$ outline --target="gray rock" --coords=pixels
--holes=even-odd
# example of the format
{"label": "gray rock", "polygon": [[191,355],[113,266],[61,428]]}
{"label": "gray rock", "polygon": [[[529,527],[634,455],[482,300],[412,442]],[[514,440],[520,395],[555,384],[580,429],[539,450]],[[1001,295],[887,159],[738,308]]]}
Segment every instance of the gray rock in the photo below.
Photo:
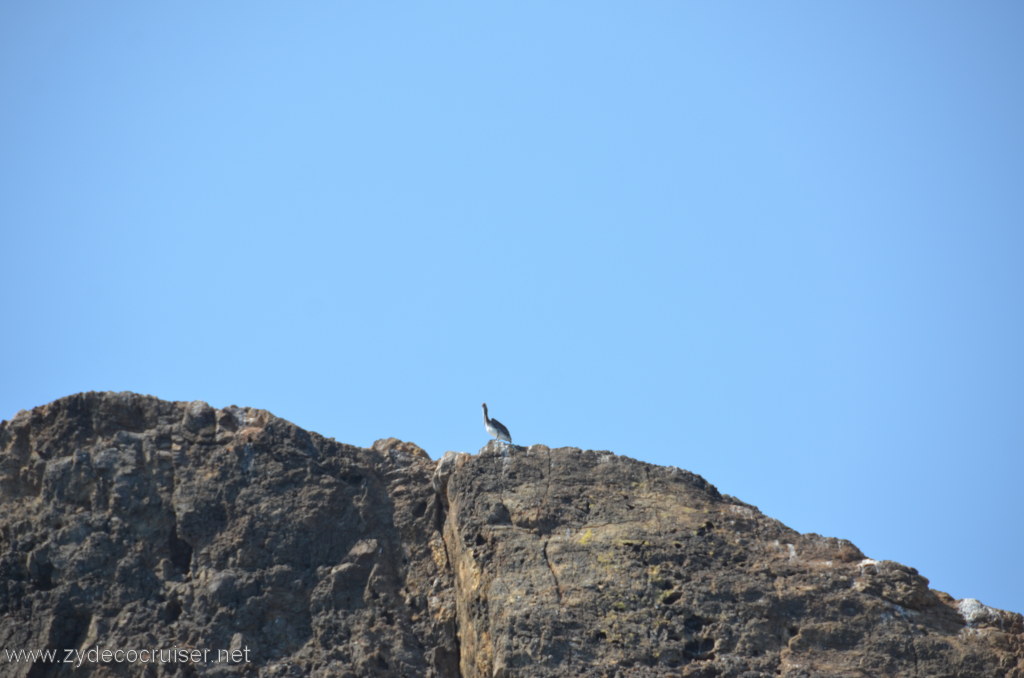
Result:
{"label": "gray rock", "polygon": [[0,661],[0,677],[45,676],[531,676],[717,676],[1006,676],[1024,678],[1024,626],[1021,616],[931,590],[916,570],[894,562],[869,560],[850,542],[795,532],[685,470],[653,466],[606,452],[489,443],[477,456],[451,452],[435,463],[414,444],[386,438],[367,449],[336,443],[257,409],[162,401],[134,394],[84,393],[59,400],[0,423],[0,649],[97,651],[163,650],[168,661],[85,661],[78,670],[67,664]]}

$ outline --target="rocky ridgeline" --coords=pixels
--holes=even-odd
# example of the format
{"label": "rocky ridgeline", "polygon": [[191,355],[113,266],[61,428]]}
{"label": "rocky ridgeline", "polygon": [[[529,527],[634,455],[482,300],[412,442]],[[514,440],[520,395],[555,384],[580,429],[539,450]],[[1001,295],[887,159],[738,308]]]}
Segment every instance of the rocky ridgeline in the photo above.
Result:
{"label": "rocky ridgeline", "polygon": [[[260,410],[168,402],[136,394],[88,393],[65,398],[0,423],[0,677],[57,676],[465,676],[691,676],[695,677],[940,676],[1024,678],[1024,624],[1021,616],[936,592],[912,567],[869,560],[850,542],[797,533],[684,470],[650,465],[606,452],[488,444],[477,456],[451,452],[436,463],[416,446],[389,438],[366,450],[323,438]],[[56,656],[17,659],[9,653],[48,649]]]}

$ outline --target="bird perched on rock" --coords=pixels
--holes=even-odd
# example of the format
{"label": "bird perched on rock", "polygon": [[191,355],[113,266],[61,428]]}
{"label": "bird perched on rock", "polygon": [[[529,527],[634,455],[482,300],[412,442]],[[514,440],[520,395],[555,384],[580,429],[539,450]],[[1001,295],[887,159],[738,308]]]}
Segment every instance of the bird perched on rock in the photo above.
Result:
{"label": "bird perched on rock", "polygon": [[485,428],[489,434],[499,440],[503,440],[512,443],[509,430],[497,420],[489,417],[486,403],[483,403],[482,405]]}

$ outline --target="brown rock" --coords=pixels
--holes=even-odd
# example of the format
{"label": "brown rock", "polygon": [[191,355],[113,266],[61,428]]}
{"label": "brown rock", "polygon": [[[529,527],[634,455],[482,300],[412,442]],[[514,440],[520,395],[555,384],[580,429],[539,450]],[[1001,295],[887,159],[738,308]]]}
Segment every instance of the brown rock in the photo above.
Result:
{"label": "brown rock", "polygon": [[[198,663],[88,663],[74,675],[179,675],[450,676],[458,670],[451,580],[439,541],[437,498],[429,482],[435,466],[417,447],[402,443],[359,449],[311,434],[264,411],[233,407],[218,411],[201,402],[171,403],[132,394],[86,393],[23,413],[0,426],[0,649],[207,649],[214,659]],[[0,676],[66,675],[72,668],[67,664],[8,662],[0,656]],[[247,649],[249,663],[215,663],[217,650]]]}
{"label": "brown rock", "polygon": [[[132,394],[88,393],[65,398],[0,423],[0,650],[98,650],[209,651],[207,661],[86,662],[76,671],[70,664],[0,660],[0,677],[64,675],[127,676],[743,676],[1024,676],[1024,627],[1021,616],[937,592],[911,567],[868,559],[850,542],[797,533],[684,470],[654,466],[605,452],[489,444],[476,456],[451,452],[436,463],[414,444],[387,438],[366,449],[336,443],[259,410],[168,402]],[[237,653],[238,660],[216,662],[218,650]]]}

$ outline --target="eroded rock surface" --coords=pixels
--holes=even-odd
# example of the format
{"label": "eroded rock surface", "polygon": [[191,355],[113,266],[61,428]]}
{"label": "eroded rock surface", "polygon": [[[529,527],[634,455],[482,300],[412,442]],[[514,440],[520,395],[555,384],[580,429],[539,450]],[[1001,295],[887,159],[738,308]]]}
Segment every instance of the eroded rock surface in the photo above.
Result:
{"label": "eroded rock surface", "polygon": [[[455,676],[458,662],[453,586],[437,527],[437,496],[430,485],[434,463],[416,446],[389,439],[365,450],[325,439],[259,410],[244,408],[213,409],[204,403],[170,403],[139,395],[85,393],[18,415],[0,429],[0,648],[105,648],[113,649],[178,648],[211,652],[208,662],[95,663],[73,673],[98,675]],[[12,663],[0,655],[0,676],[71,675],[68,664]],[[249,662],[214,662],[219,650],[249,650]]]}
{"label": "eroded rock surface", "polygon": [[455,572],[464,675],[474,676],[818,676],[1024,676],[1021,616],[988,608],[975,601],[958,601],[928,588],[928,582],[914,570],[897,563],[871,561],[847,541],[797,533],[738,500],[723,495],[701,478],[683,470],[654,466],[608,453],[543,447],[511,449],[493,442],[477,456],[451,456],[447,465],[445,538]]}
{"label": "eroded rock surface", "polygon": [[[206,661],[35,663],[0,657],[0,676],[481,676],[699,676],[704,677],[943,676],[1024,678],[1024,627],[1021,616],[936,592],[912,567],[868,559],[850,542],[797,533],[686,471],[651,465],[605,452],[489,444],[477,455],[450,453],[436,463],[415,445],[388,438],[367,449],[336,443],[257,409],[166,402],[133,394],[87,393],[62,399],[0,423],[0,650],[71,649],[209,651]],[[218,650],[235,653],[236,660],[216,662]]]}

